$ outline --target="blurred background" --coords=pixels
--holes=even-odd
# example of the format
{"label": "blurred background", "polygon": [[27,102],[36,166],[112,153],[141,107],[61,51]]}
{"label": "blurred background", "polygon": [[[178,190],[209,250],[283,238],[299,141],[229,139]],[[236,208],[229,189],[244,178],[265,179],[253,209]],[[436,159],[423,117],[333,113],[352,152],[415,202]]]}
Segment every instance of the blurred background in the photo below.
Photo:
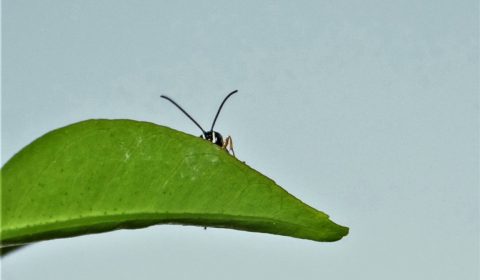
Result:
{"label": "blurred background", "polygon": [[334,222],[351,227],[349,236],[335,243],[323,243],[265,234],[210,228],[162,225],[139,230],[128,230],[43,242],[29,246],[2,259],[2,279],[304,279],[479,279],[479,1],[378,1],[211,1],[3,0],[2,5],[2,165],[23,147],[50,130],[83,120],[95,118],[125,118],[152,122],[197,135],[201,132],[178,109],[159,97],[163,93],[177,101],[204,126],[209,126],[223,97],[234,89],[240,90],[225,106],[215,127],[219,132],[233,137],[237,156],[310,205],[329,214]]}

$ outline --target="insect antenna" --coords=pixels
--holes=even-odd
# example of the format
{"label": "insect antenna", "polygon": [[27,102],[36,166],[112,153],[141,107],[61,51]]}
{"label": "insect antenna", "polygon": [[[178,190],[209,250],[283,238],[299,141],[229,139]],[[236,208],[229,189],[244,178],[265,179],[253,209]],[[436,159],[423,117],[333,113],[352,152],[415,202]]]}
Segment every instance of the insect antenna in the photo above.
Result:
{"label": "insect antenna", "polygon": [[214,126],[216,121],[223,106],[227,99],[231,96],[237,92],[239,91],[237,90],[235,90],[233,91],[226,96],[222,102],[216,114],[211,127],[210,131],[213,131]]}
{"label": "insect antenna", "polygon": [[[203,133],[204,136],[207,133],[190,115],[181,107],[174,101],[170,98],[164,95],[159,96],[161,97],[168,100],[169,101],[173,104],[179,109],[191,120],[192,120]],[[223,106],[223,103],[222,104]],[[217,114],[218,116],[218,113]]]}

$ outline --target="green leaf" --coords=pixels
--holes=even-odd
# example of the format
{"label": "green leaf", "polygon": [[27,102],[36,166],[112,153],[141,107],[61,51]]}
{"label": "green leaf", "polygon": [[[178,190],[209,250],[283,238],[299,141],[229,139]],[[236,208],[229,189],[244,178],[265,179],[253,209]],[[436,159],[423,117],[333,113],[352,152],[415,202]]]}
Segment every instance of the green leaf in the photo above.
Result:
{"label": "green leaf", "polygon": [[70,125],[50,132],[31,143],[7,162],[2,169],[1,200],[2,204],[1,239],[3,247],[50,239],[102,232],[123,228],[140,228],[164,223],[226,228],[275,234],[319,241],[335,241],[348,234],[348,228],[336,224],[329,220],[327,215],[303,203],[267,178],[217,146],[199,138],[155,124],[128,120],[89,120]]}

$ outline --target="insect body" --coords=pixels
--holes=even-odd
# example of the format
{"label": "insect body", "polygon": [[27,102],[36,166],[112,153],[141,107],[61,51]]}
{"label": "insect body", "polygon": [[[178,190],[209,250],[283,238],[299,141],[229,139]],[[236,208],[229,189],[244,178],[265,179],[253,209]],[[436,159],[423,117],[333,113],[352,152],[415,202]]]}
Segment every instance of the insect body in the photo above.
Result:
{"label": "insect body", "polygon": [[221,110],[224,104],[228,98],[237,92],[237,90],[234,90],[225,97],[220,106],[215,116],[210,131],[205,131],[189,114],[174,101],[170,98],[162,94],[161,97],[168,100],[184,113],[188,118],[194,122],[197,127],[199,127],[202,132],[201,138],[205,139],[212,143],[217,145],[230,152],[235,156],[234,150],[233,149],[233,145],[232,138],[229,136],[224,140],[221,134],[213,130],[215,124]]}

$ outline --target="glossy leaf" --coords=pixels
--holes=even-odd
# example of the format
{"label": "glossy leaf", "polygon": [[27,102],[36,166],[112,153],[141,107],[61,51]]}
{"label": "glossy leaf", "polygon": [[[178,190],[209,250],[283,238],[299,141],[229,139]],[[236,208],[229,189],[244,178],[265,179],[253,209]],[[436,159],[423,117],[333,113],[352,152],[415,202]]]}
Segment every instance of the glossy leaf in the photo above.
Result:
{"label": "glossy leaf", "polygon": [[2,202],[1,241],[4,246],[113,230],[123,228],[139,228],[166,223],[230,228],[249,231],[269,233],[319,241],[335,241],[348,234],[348,228],[340,226],[329,220],[327,215],[314,209],[292,196],[270,179],[257,172],[219,147],[199,138],[155,124],[128,120],[88,120],[49,132],[21,150],[2,169]]}

